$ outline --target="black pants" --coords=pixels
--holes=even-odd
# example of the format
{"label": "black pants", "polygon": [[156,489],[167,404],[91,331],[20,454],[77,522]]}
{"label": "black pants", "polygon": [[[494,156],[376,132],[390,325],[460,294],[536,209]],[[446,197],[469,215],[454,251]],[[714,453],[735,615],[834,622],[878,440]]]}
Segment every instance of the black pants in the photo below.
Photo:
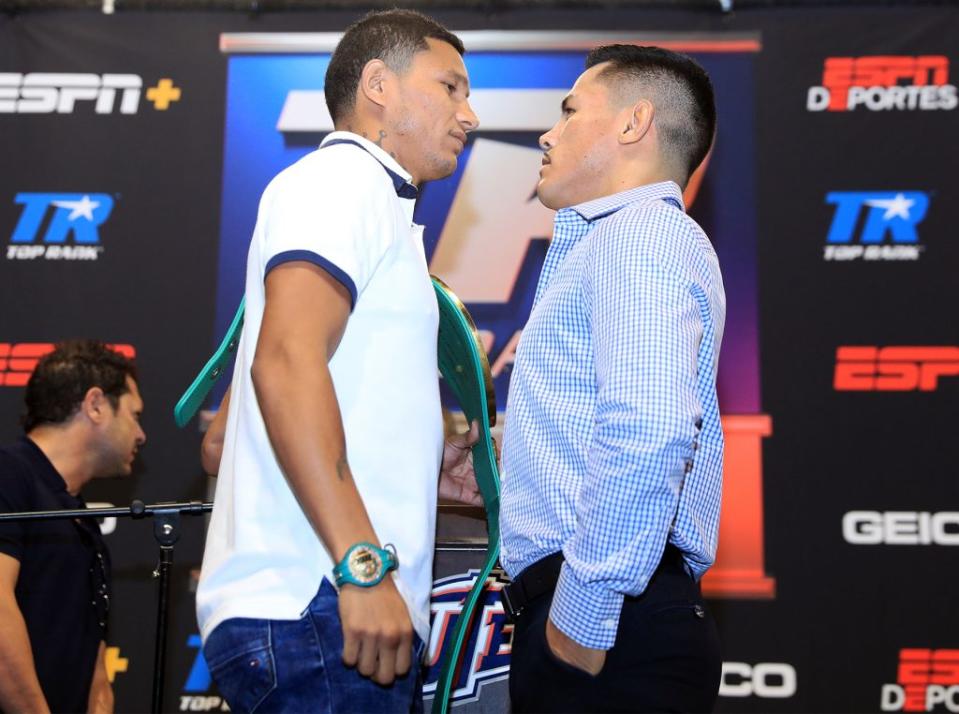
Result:
{"label": "black pants", "polygon": [[678,552],[670,547],[645,592],[640,597],[626,597],[622,610],[615,645],[608,653],[603,670],[594,677],[556,658],[548,647],[545,637],[545,627],[552,599],[551,592],[530,602],[518,618],[514,629],[509,686],[512,709],[515,713],[549,712],[560,713],[589,712],[709,712],[714,706],[720,682],[721,660],[717,629],[702,600],[698,586],[685,571]]}

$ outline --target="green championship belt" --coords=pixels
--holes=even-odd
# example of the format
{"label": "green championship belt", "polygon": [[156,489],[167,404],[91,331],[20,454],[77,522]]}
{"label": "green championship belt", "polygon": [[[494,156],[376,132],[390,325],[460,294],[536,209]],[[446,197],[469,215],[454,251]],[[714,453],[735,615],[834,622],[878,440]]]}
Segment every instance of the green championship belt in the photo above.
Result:
{"label": "green championship belt", "polygon": [[208,361],[199,374],[178,401],[174,409],[174,416],[177,426],[181,428],[185,426],[197,412],[215,383],[227,369],[238,344],[244,320],[245,308],[245,296],[241,301],[225,337],[214,354]]}
{"label": "green championship belt", "polygon": [[484,502],[487,519],[488,541],[486,559],[465,600],[453,631],[453,638],[444,657],[434,696],[432,714],[446,714],[463,647],[470,629],[477,604],[499,555],[499,478],[496,455],[490,429],[496,420],[495,394],[488,360],[471,317],[462,302],[442,281],[433,276],[433,283],[439,305],[438,362],[441,374],[455,396],[468,422],[478,421],[481,438],[472,448],[473,465],[477,483]]}
{"label": "green championship belt", "polygon": [[[471,317],[459,298],[441,281],[434,277],[433,282],[439,308],[438,363],[441,374],[455,396],[468,422],[478,421],[481,438],[472,448],[473,464],[477,483],[484,502],[487,517],[488,547],[485,562],[465,600],[453,631],[453,638],[444,657],[434,697],[432,710],[434,714],[444,714],[448,711],[452,686],[479,599],[499,555],[499,477],[495,450],[490,430],[496,420],[495,394],[488,360]],[[215,382],[226,370],[238,344],[244,317],[244,303],[242,300],[228,331],[216,352],[177,403],[174,412],[176,424],[182,428],[196,414]]]}

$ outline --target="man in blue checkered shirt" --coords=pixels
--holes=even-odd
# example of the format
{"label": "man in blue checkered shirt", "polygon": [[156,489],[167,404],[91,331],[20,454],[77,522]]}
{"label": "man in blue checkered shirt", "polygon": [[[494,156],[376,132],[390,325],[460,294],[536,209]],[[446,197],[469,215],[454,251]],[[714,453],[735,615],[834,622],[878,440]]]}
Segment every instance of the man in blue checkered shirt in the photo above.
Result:
{"label": "man in blue checkered shirt", "polygon": [[538,285],[533,308],[518,349],[510,389],[503,448],[502,563],[514,581],[505,595],[515,619],[510,690],[513,711],[709,711],[717,695],[721,665],[716,627],[704,606],[697,581],[715,560],[722,474],[723,439],[716,393],[716,373],[725,315],[725,297],[716,254],[702,229],[685,213],[682,190],[709,150],[716,126],[712,85],[702,68],[688,57],[656,48],[615,45],[592,50],[582,74],[562,103],[562,117],[540,140],[545,153],[537,192],[544,205],[557,210],[554,234]]}

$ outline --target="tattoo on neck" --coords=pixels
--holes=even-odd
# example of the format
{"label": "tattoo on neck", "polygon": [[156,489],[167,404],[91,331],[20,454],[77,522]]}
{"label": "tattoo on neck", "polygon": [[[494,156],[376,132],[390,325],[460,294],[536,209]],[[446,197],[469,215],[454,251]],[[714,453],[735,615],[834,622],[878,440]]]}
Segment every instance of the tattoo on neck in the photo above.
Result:
{"label": "tattoo on neck", "polygon": [[337,461],[336,466],[337,475],[340,481],[345,481],[352,476],[345,456],[341,456],[339,460]]}
{"label": "tattoo on neck", "polygon": [[381,148],[382,148],[382,143],[387,134],[386,133],[383,129],[379,130],[379,137],[374,143]]}

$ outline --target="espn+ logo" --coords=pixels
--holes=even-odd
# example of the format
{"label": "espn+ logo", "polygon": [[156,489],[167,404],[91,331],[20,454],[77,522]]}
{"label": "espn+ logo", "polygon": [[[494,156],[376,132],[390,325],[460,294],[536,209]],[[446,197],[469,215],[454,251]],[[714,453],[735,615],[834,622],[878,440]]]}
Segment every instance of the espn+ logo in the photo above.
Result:
{"label": "espn+ logo", "polygon": [[884,684],[881,691],[881,711],[923,712],[938,711],[959,712],[959,649],[901,649],[896,683]]}
{"label": "espn+ logo", "polygon": [[838,348],[834,377],[835,391],[935,391],[939,389],[942,379],[959,375],[959,347],[949,346],[843,346]]}
{"label": "espn+ logo", "polygon": [[[0,73],[0,114],[73,114],[80,102],[93,102],[93,111],[97,114],[112,114],[118,109],[120,114],[129,115],[138,113],[144,81],[139,75],[131,74],[55,73]],[[166,111],[172,103],[181,100],[182,90],[169,78],[161,78],[155,86],[147,88],[146,97],[157,111]]]}
{"label": "espn+ logo", "polygon": [[954,110],[959,104],[956,87],[948,83],[949,73],[949,61],[947,57],[938,55],[918,56],[889,56],[833,57],[825,58],[822,85],[810,87],[807,93],[807,111],[850,112],[860,108],[870,111],[911,111]]}
{"label": "espn+ logo", "polygon": [[[6,343],[0,342],[0,387],[22,387],[26,385],[40,358],[51,352],[56,348],[54,343]],[[133,359],[136,355],[136,350],[131,344],[113,344],[108,347],[128,358]]]}

